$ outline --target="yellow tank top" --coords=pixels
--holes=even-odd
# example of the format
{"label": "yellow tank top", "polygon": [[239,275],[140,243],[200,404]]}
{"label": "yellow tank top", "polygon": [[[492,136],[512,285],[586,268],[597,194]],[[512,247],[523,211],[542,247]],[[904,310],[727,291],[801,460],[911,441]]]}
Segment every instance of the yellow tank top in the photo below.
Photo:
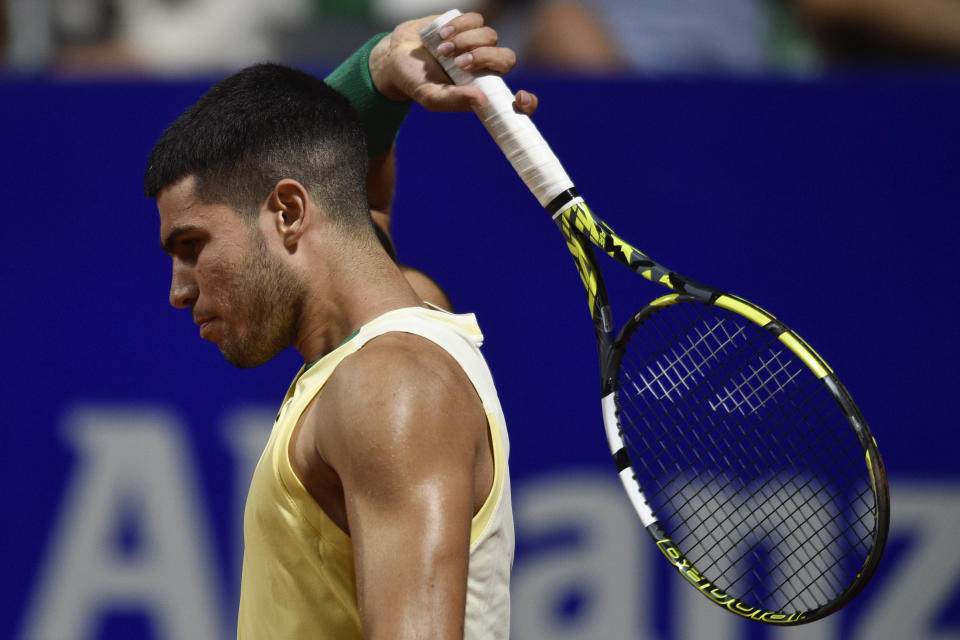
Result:
{"label": "yellow tank top", "polygon": [[308,369],[301,369],[291,385],[252,478],[244,516],[245,545],[238,624],[239,640],[292,640],[326,638],[345,640],[362,638],[357,606],[353,554],[350,539],[320,508],[295,474],[288,456],[290,437],[302,414],[340,362],[376,336],[395,331],[410,333],[429,339],[449,353],[459,363],[475,387],[486,411],[494,455],[494,482],[490,494],[472,522],[464,638],[472,640],[508,638],[509,632],[509,580],[515,546],[508,466],[509,444],[502,412],[488,368],[479,350],[483,338],[473,315],[457,315],[421,308],[407,308],[391,311],[363,326],[352,338]]}

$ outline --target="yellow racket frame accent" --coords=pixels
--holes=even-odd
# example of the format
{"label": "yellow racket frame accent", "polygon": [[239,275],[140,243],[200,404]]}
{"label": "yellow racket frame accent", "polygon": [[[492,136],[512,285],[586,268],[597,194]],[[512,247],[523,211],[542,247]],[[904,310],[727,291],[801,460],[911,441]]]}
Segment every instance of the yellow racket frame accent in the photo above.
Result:
{"label": "yellow racket frame accent", "polygon": [[[574,229],[611,257],[629,267],[650,281],[675,290],[673,279],[680,277],[656,263],[645,254],[621,238],[605,223],[593,214],[581,198],[576,198],[570,205],[559,213],[557,220],[570,251],[576,262],[580,276],[588,295],[588,303],[592,314],[597,313],[596,304],[598,290],[602,285],[590,246],[583,244],[570,229]],[[833,373],[829,365],[799,335],[784,326],[777,338],[805,363],[819,380]],[[733,295],[717,292],[711,303],[742,316],[764,328],[772,322],[779,323],[773,315],[756,305]],[[664,306],[675,301],[678,293],[663,296],[651,302],[651,306]]]}
{"label": "yellow racket frame accent", "polygon": [[665,556],[694,587],[715,603],[744,618],[776,625],[796,625],[801,623],[809,616],[804,613],[782,613],[768,611],[748,605],[728,594],[711,582],[695,568],[677,547],[670,538],[663,538],[656,539],[656,545]]}

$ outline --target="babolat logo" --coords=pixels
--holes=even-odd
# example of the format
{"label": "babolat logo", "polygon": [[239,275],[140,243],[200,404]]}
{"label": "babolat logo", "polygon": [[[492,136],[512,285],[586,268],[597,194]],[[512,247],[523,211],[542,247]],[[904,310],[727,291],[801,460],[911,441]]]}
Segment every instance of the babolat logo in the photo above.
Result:
{"label": "babolat logo", "polygon": [[717,604],[726,608],[732,612],[744,617],[773,624],[789,624],[796,623],[804,619],[806,615],[802,613],[778,613],[767,611],[747,605],[733,597],[711,583],[691,564],[670,539],[661,539],[657,541],[657,546],[686,579],[706,596]]}

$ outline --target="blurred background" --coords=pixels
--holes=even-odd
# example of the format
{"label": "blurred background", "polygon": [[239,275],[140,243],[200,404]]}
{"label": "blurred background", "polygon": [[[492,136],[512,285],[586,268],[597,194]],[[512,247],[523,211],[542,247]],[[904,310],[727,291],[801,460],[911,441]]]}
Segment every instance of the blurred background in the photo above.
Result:
{"label": "blurred background", "polygon": [[[477,312],[510,427],[518,549],[514,577],[513,637],[521,640],[560,639],[667,640],[960,638],[960,474],[954,456],[960,336],[956,327],[960,109],[960,0],[546,0],[465,2],[458,8],[481,11],[521,60],[509,83],[540,95],[537,123],[594,209],[625,237],[679,271],[756,301],[785,320],[825,355],[855,396],[876,434],[889,474],[894,513],[887,553],[877,577],[849,608],[825,621],[787,631],[746,623],[712,606],[660,561],[617,484],[602,432],[594,344],[584,296],[563,241],[472,114],[430,114],[415,107],[399,137],[395,236],[401,260],[435,276],[459,310]],[[251,62],[278,59],[323,75],[373,34],[406,19],[452,8],[430,0],[1,0],[0,9],[0,201],[4,208],[1,328],[5,338],[0,486],[8,504],[1,529],[0,637],[28,640],[222,640],[233,637],[241,552],[240,525],[246,486],[282,395],[301,362],[292,351],[253,371],[235,371],[166,300],[170,264],[159,248],[155,205],[141,194],[144,160],[161,131],[218,78]],[[660,291],[607,261],[615,317],[622,319]]]}
{"label": "blurred background", "polygon": [[[679,0],[512,0],[463,0],[459,9],[480,11],[500,32],[502,40],[520,52],[524,66],[555,71],[652,75],[673,74],[809,73],[831,68],[857,66],[951,65],[960,57],[960,7],[955,0]],[[439,0],[101,0],[3,0],[3,65],[13,73],[96,75],[176,75],[228,70],[267,58],[311,65],[338,62],[372,32],[391,28],[400,21],[444,11],[449,4]]]}

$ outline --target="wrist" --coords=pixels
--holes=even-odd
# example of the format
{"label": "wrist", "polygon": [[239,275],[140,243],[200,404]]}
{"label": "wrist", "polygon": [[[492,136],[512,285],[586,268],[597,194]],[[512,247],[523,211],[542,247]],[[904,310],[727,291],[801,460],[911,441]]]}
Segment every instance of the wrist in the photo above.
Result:
{"label": "wrist", "polygon": [[[369,41],[334,70],[325,80],[327,84],[344,95],[357,112],[367,138],[368,152],[370,156],[380,155],[390,150],[412,102],[408,100],[397,101],[382,93],[374,79],[372,67],[376,65],[378,79],[385,90],[396,96],[389,82],[385,81],[384,64],[385,56],[389,51],[389,42],[385,34],[380,34]],[[382,44],[383,48],[377,49]]]}
{"label": "wrist", "polygon": [[411,99],[395,85],[389,70],[389,63],[392,44],[392,34],[381,34],[374,37],[378,39],[375,45],[370,51],[368,61],[368,67],[372,82],[376,90],[387,99],[398,102],[406,102]]}

